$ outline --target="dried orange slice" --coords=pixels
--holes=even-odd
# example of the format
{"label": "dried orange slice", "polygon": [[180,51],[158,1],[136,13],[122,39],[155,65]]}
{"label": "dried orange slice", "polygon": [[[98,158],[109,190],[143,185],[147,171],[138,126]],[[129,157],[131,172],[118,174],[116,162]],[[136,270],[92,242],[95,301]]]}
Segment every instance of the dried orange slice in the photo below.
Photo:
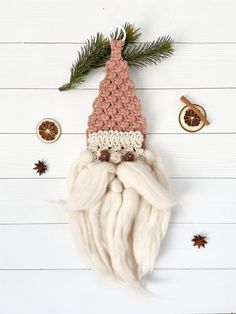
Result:
{"label": "dried orange slice", "polygon": [[[204,123],[200,118],[192,109],[187,106],[186,106],[182,108],[179,114],[179,122],[182,128],[187,131],[190,132],[196,132],[203,128],[205,124]],[[204,116],[206,119],[206,113],[204,109],[204,108],[199,105],[194,104],[194,107],[200,111]]]}
{"label": "dried orange slice", "polygon": [[54,120],[50,118],[45,118],[38,123],[36,131],[37,135],[41,141],[42,141],[46,143],[52,143],[56,141],[57,141],[60,136],[61,132],[59,124]]}

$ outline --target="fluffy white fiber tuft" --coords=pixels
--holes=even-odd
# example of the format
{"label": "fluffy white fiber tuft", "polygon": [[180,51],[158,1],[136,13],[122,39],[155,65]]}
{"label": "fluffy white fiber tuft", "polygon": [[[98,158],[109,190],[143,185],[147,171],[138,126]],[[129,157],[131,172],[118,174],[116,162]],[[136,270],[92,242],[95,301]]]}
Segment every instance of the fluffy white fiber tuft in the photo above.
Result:
{"label": "fluffy white fiber tuft", "polygon": [[175,204],[168,192],[168,184],[162,163],[156,155],[149,151],[145,151],[145,161],[123,162],[118,165],[107,162],[93,161],[93,154],[88,150],[84,150],[71,168],[68,178],[68,196],[66,205],[69,215],[69,221],[76,241],[81,251],[89,257],[94,267],[103,272],[111,274],[116,278],[131,285],[142,284],[145,277],[152,272],[159,250],[161,242],[167,230],[171,207]]}

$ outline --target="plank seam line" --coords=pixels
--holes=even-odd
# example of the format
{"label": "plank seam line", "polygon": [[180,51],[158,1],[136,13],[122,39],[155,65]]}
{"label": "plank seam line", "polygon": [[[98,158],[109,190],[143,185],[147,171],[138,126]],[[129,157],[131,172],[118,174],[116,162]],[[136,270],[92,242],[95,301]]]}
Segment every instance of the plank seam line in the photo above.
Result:
{"label": "plank seam line", "polygon": [[[0,223],[0,227],[3,226],[29,226],[38,225],[42,226],[53,225],[69,225],[69,223],[67,222],[18,222],[20,223],[16,222],[12,222],[7,223]],[[168,224],[173,225],[236,225],[236,222],[171,222]]]}
{"label": "plank seam line", "polygon": [[[173,90],[235,90],[236,88],[236,86],[224,86],[226,87],[218,86],[211,86],[206,87],[137,87],[136,90],[145,91],[149,91],[168,90],[166,91]],[[0,90],[57,90],[58,92],[58,87],[0,87]],[[74,90],[75,91],[98,91],[98,88],[94,87],[88,87],[82,88],[84,87],[80,87]]]}
{"label": "plank seam line", "polygon": [[[147,132],[148,135],[185,135],[189,136],[189,133],[185,132]],[[194,136],[207,135],[234,135],[236,134],[236,130],[235,132],[207,132],[195,133]],[[36,133],[34,132],[0,132],[0,135],[36,135]],[[85,133],[83,132],[62,132],[61,135],[85,135]]]}
{"label": "plank seam line", "polygon": [[182,312],[180,313],[181,312],[175,314],[236,314],[236,312],[206,312],[208,313],[204,312]]}
{"label": "plank seam line", "polygon": [[[93,269],[91,268],[0,268],[0,271],[93,271]],[[155,266],[154,271],[160,271],[158,270],[167,271],[235,271],[236,269],[236,268],[195,268],[197,267],[190,268],[186,267],[178,268],[160,268],[156,267]]]}
{"label": "plank seam line", "polygon": [[[0,45],[83,45],[86,43],[82,41],[81,42],[71,41],[0,41]],[[236,43],[236,41],[187,41],[176,41],[175,40],[174,45],[235,45]],[[137,43],[145,43],[141,41],[140,41]]]}
{"label": "plank seam line", "polygon": [[[235,180],[236,178],[236,177],[177,177],[179,176],[175,177],[171,176],[169,177],[167,177],[171,180]],[[40,177],[42,178],[36,177],[0,177],[0,180],[65,180],[68,178],[66,177]]]}

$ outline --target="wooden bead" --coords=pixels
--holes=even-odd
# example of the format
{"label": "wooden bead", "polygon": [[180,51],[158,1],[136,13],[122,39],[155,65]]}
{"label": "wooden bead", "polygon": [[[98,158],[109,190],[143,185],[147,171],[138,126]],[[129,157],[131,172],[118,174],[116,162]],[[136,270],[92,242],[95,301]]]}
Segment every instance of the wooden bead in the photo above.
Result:
{"label": "wooden bead", "polygon": [[124,155],[123,159],[125,160],[123,161],[134,161],[134,154],[131,152],[126,152]]}
{"label": "wooden bead", "polygon": [[101,161],[109,161],[110,155],[109,151],[107,150],[101,150],[100,155],[98,159]]}

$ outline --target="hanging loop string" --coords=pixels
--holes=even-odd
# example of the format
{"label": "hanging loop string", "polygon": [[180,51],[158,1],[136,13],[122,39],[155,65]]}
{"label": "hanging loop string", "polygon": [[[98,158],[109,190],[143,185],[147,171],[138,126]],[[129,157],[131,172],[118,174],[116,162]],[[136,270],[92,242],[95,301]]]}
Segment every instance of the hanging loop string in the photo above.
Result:
{"label": "hanging loop string", "polygon": [[123,34],[123,38],[120,40],[125,41],[126,37],[126,33],[125,29],[121,26],[117,25],[119,26],[114,26],[110,28],[108,35],[109,40],[116,39],[114,40],[118,40],[119,37],[122,32]]}

